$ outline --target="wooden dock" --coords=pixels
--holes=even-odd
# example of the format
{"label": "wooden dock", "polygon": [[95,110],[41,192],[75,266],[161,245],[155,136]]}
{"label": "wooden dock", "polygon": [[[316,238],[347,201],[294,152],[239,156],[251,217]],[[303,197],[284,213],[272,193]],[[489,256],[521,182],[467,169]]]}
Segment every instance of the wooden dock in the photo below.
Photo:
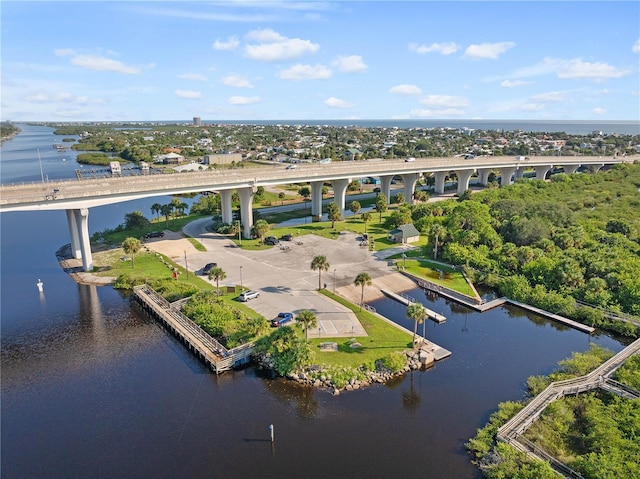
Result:
{"label": "wooden dock", "polygon": [[249,362],[253,352],[253,343],[249,343],[230,350],[225,347],[217,341],[179,310],[179,306],[170,303],[148,285],[134,286],[132,299],[144,312],[158,321],[180,340],[198,357],[217,374]]}
{"label": "wooden dock", "polygon": [[[416,301],[409,297],[405,295],[398,294],[387,290],[381,289],[382,293],[393,299],[406,305],[416,302]],[[424,308],[429,319],[439,324],[446,322],[446,317],[432,310],[425,307]]]}

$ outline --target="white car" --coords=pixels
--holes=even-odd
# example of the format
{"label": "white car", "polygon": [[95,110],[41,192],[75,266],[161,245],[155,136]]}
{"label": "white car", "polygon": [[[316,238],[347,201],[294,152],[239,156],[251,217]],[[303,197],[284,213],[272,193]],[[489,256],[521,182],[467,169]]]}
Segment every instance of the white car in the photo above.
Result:
{"label": "white car", "polygon": [[239,301],[245,302],[251,300],[249,299],[254,299],[259,297],[259,292],[255,291],[243,291],[239,296]]}
{"label": "white car", "polygon": [[297,169],[297,165],[295,164],[291,164],[287,166],[286,169]]}
{"label": "white car", "polygon": [[415,158],[414,157],[410,157],[410,158],[405,159],[405,162],[415,162]]}

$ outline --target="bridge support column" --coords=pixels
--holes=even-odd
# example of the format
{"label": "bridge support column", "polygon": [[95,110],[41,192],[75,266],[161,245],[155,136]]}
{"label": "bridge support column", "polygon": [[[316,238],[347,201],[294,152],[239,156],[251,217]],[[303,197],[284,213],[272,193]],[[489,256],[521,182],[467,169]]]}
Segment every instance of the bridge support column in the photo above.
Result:
{"label": "bridge support column", "polygon": [[414,193],[416,184],[419,178],[419,173],[412,173],[410,174],[405,174],[401,175],[402,179],[403,179],[404,189],[405,202],[408,204],[413,204],[414,200]]}
{"label": "bridge support column", "polygon": [[536,179],[544,181],[548,172],[551,168],[551,166],[549,165],[542,165],[534,167],[534,169],[536,173]]}
{"label": "bridge support column", "polygon": [[440,171],[434,173],[435,179],[435,193],[438,194],[444,194],[445,190],[445,180],[448,174],[448,172]]}
{"label": "bridge support column", "polygon": [[387,204],[390,204],[391,186],[391,182],[393,179],[393,175],[387,175],[383,176],[380,176],[381,184],[381,192],[385,197],[387,201]]}
{"label": "bridge support column", "polygon": [[242,227],[242,236],[247,239],[251,238],[251,232],[253,225],[252,200],[254,195],[253,187],[246,187],[237,189],[240,199],[240,203]]}
{"label": "bridge support column", "polygon": [[469,188],[469,181],[475,170],[471,169],[472,170],[456,170],[456,174],[458,178],[457,194],[460,196]]}
{"label": "bridge support column", "polygon": [[74,258],[82,259],[83,271],[90,271],[93,267],[92,256],[88,228],[88,208],[76,209],[66,210],[71,240],[71,247]]}
{"label": "bridge support column", "polygon": [[332,185],[334,192],[334,200],[338,206],[341,214],[344,214],[345,208],[345,203],[346,191],[351,179],[341,179],[337,180],[332,180]]}
{"label": "bridge support column", "polygon": [[481,185],[486,187],[488,183],[488,179],[490,172],[491,174],[491,169],[489,168],[482,168],[484,169],[479,169],[477,170],[478,174],[478,180]]}
{"label": "bridge support column", "polygon": [[595,164],[589,166],[589,171],[592,173],[596,173],[602,168],[606,165],[602,164]]}
{"label": "bridge support column", "polygon": [[525,173],[524,167],[518,167],[516,170],[515,174],[515,178],[516,180],[520,179],[524,177],[524,171]]}
{"label": "bridge support column", "polygon": [[501,178],[500,185],[503,186],[507,185],[511,185],[513,182],[512,178],[516,170],[516,167],[504,167],[500,169],[501,174]]}
{"label": "bridge support column", "polygon": [[580,165],[563,165],[562,167],[565,173],[568,174],[572,174],[576,172]]}
{"label": "bridge support column", "polygon": [[222,221],[227,224],[233,224],[232,200],[233,190],[222,190],[219,192],[221,200],[221,209]]}
{"label": "bridge support column", "polygon": [[322,193],[323,181],[315,181],[311,183],[311,198],[312,202],[311,207],[311,211],[312,221],[318,222],[322,220]]}

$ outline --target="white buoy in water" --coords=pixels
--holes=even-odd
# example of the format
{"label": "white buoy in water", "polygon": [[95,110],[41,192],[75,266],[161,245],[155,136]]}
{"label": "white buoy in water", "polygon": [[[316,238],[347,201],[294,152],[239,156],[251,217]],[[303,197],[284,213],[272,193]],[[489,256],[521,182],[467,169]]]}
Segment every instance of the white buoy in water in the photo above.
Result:
{"label": "white buoy in water", "polygon": [[274,426],[272,425],[269,426],[270,433],[270,437],[272,444],[274,441]]}
{"label": "white buoy in water", "polygon": [[43,292],[43,283],[39,278],[37,284],[37,285],[39,292]]}

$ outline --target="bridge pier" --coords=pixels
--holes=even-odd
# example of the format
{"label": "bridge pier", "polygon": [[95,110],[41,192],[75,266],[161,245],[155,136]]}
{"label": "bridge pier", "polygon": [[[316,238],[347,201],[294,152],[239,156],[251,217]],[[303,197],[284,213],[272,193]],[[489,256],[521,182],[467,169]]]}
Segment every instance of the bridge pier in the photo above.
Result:
{"label": "bridge pier", "polygon": [[445,190],[445,180],[448,174],[448,172],[443,171],[439,171],[434,173],[435,179],[435,193],[438,194],[444,194]]}
{"label": "bridge pier", "polygon": [[227,224],[233,224],[232,200],[233,190],[222,190],[219,192],[221,200],[221,207],[222,221]]}
{"label": "bridge pier", "polygon": [[475,170],[471,169],[472,170],[457,170],[455,171],[458,178],[457,194],[460,196],[469,188],[469,181]]}
{"label": "bridge pier", "polygon": [[315,181],[310,183],[311,187],[311,201],[312,199],[311,211],[312,221],[319,222],[322,218],[322,193],[323,181]]}
{"label": "bridge pier", "polygon": [[520,179],[524,177],[524,173],[525,171],[524,167],[518,167],[516,170],[515,174],[515,178],[516,180]]}
{"label": "bridge pier", "polygon": [[338,206],[341,214],[344,214],[345,208],[345,202],[346,192],[347,188],[351,181],[351,179],[341,179],[337,180],[332,180],[332,185],[334,192],[334,200]]}
{"label": "bridge pier", "polygon": [[82,208],[80,209],[67,209],[66,212],[71,241],[71,252],[74,258],[78,259],[82,258],[83,270],[86,271],[93,269],[91,248],[88,230],[88,208]]}
{"label": "bridge pier", "polygon": [[594,165],[590,165],[589,170],[592,173],[596,173],[602,168],[606,165],[603,164],[592,164]]}
{"label": "bridge pier", "polygon": [[420,175],[417,173],[412,173],[408,174],[404,174],[401,176],[403,180],[405,201],[408,204],[413,204],[414,200],[413,194],[414,194],[416,184],[418,180]]}
{"label": "bridge pier", "polygon": [[551,166],[549,165],[543,165],[534,167],[536,174],[536,179],[544,181],[548,172],[551,168]]}
{"label": "bridge pier", "polygon": [[242,234],[244,238],[250,239],[253,225],[252,201],[254,194],[253,187],[237,188],[240,199],[241,218],[243,231]]}
{"label": "bridge pier", "polygon": [[504,168],[500,168],[501,176],[500,186],[511,185],[513,182],[512,177],[516,171],[516,167],[502,167]]}
{"label": "bridge pier", "polygon": [[479,183],[483,186],[487,186],[489,174],[491,173],[491,168],[483,168],[477,170]]}
{"label": "bridge pier", "polygon": [[565,173],[567,174],[571,174],[575,173],[580,166],[581,165],[562,165],[562,167]]}
{"label": "bridge pier", "polygon": [[393,180],[394,175],[383,175],[385,176],[380,176],[381,184],[381,194],[383,194],[387,200],[387,204],[390,204],[391,185],[391,181]]}

